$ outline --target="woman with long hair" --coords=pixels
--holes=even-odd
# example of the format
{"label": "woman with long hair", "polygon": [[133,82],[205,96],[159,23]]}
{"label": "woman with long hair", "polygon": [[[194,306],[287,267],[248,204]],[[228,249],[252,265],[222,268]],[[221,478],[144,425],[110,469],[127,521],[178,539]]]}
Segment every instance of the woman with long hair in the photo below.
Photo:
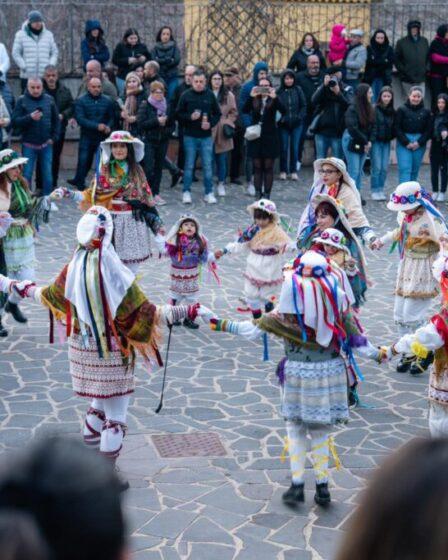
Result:
{"label": "woman with long hair", "polygon": [[125,88],[120,105],[121,109],[122,129],[130,132],[134,135],[136,135],[138,126],[137,119],[138,110],[140,105],[145,98],[145,95],[141,80],[137,73],[131,71],[126,77],[125,84]]}
{"label": "woman with long hair", "polygon": [[373,94],[371,87],[367,84],[360,84],[357,89],[352,103],[347,110],[345,116],[345,121],[346,129],[343,134],[342,139],[342,145],[347,162],[347,167],[349,175],[353,178],[359,191],[361,191],[362,185],[362,180],[363,166],[371,147],[371,137],[375,118],[374,109],[371,102]]}
{"label": "woman with long hair", "polygon": [[158,63],[160,68],[159,72],[161,77],[167,85],[167,96],[168,100],[172,99],[175,90],[178,84],[178,68],[181,57],[179,49],[173,35],[173,31],[171,27],[165,25],[159,29],[156,38],[156,42],[150,53],[150,60],[154,60]]}
{"label": "woman with long hair", "polygon": [[150,60],[150,54],[145,44],[141,40],[138,31],[134,28],[130,28],[125,31],[121,42],[117,44],[114,50],[112,58],[112,62],[117,66],[117,83],[119,95],[123,95],[125,84],[125,80],[127,75],[138,67],[144,65],[146,61]]}
{"label": "woman with long hair", "polygon": [[307,70],[307,60],[310,55],[314,55],[318,56],[320,63],[320,67],[321,69],[326,67],[325,58],[320,48],[319,42],[313,33],[305,33],[298,48],[291,57],[287,65],[287,68],[292,70],[296,73]]}
{"label": "woman with long hair", "polygon": [[383,29],[377,29],[373,34],[370,41],[370,45],[367,46],[367,58],[364,78],[365,82],[370,84],[372,88],[374,102],[378,101],[381,89],[385,86],[390,86],[392,82],[392,71],[394,60],[394,52],[387,35]]}
{"label": "woman with long hair", "polygon": [[430,151],[431,179],[433,195],[433,199],[437,202],[441,202],[445,201],[445,194],[447,189],[448,177],[448,95],[441,92],[438,96],[436,102],[436,110],[433,116],[432,131],[432,138]]}

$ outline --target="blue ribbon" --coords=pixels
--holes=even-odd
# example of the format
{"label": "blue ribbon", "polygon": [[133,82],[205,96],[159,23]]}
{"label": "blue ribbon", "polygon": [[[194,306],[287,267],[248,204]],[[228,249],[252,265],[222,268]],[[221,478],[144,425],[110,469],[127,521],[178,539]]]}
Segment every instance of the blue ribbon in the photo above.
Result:
{"label": "blue ribbon", "polygon": [[306,329],[303,320],[302,316],[299,311],[298,307],[297,296],[297,287],[293,277],[291,279],[292,283],[293,297],[293,299],[295,310],[298,322],[302,330],[302,340],[307,343],[307,338]]}

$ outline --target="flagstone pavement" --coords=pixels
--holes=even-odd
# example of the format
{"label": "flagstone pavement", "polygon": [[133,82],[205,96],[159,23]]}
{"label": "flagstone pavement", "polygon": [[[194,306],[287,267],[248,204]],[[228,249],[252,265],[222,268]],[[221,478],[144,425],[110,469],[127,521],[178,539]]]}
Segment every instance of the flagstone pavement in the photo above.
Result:
{"label": "flagstone pavement", "polygon": [[[232,560],[270,559],[291,560],[331,560],[363,488],[381,461],[411,437],[427,434],[426,374],[418,378],[396,373],[391,365],[381,366],[359,360],[366,379],[359,388],[364,407],[352,411],[350,422],[337,430],[335,439],[342,466],[341,470],[331,469],[332,504],[325,510],[313,504],[313,476],[307,464],[305,504],[293,512],[281,503],[281,494],[289,484],[289,464],[280,460],[285,432],[278,410],[279,393],[275,378],[275,364],[283,353],[279,341],[270,340],[270,362],[262,362],[262,345],[226,334],[213,333],[203,324],[197,332],[176,327],[172,336],[164,407],[158,416],[154,411],[158,404],[162,377],[160,369],[150,374],[139,365],[137,369],[137,389],[129,410],[129,429],[118,465],[132,486],[124,498],[133,560]],[[21,448],[31,440],[51,433],[78,439],[86,402],[72,394],[66,347],[61,343],[48,344],[48,312],[28,301],[23,306],[30,319],[25,327],[6,320],[11,336],[0,340],[0,452]],[[393,288],[398,258],[385,252],[367,255],[373,283],[361,318],[373,343],[391,343],[395,338],[392,318]],[[40,286],[50,281],[69,259],[74,246],[75,227],[80,214],[72,203],[61,202],[49,225],[42,228],[37,240],[37,278]],[[239,227],[248,224],[246,205],[251,202],[241,187],[229,186],[227,199],[214,206],[203,203],[200,184],[193,185],[194,204],[188,209],[199,218],[212,248],[220,248],[233,239]],[[226,256],[219,263],[220,286],[205,276],[200,300],[223,317],[246,318],[236,311],[242,290],[244,257]],[[155,434],[182,434],[208,431],[218,435],[225,449],[225,456],[166,459],[159,457],[150,437]],[[272,197],[295,228],[312,179],[311,169],[304,169],[298,183],[276,181]],[[169,269],[166,260],[155,258],[141,268],[141,284],[152,301],[165,304],[168,296]],[[377,232],[384,232],[394,226],[395,215],[387,210],[384,203],[367,202],[366,213]],[[162,192],[169,203],[160,210],[167,227],[184,211],[179,187],[170,191],[167,185]],[[396,183],[396,171],[390,171],[389,192]],[[422,171],[423,182],[430,180],[427,165]]]}

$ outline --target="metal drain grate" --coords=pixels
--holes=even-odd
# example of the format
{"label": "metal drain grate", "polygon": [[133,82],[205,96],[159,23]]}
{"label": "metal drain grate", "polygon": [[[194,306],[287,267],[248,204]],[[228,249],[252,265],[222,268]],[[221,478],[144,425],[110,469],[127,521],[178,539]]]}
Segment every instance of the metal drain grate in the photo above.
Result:
{"label": "metal drain grate", "polygon": [[226,451],[221,442],[218,434],[212,432],[208,433],[196,432],[195,433],[179,434],[155,435],[151,436],[154,445],[160,457],[165,458],[200,457],[226,456]]}

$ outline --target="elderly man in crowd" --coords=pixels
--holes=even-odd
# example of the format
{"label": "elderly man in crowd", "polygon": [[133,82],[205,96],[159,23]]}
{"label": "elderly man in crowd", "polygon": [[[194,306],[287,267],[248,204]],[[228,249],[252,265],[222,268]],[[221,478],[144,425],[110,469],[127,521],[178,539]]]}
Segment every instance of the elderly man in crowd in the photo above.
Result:
{"label": "elderly man in crowd", "polygon": [[350,45],[343,62],[343,65],[345,69],[345,83],[351,87],[355,92],[360,82],[360,78],[365,66],[367,58],[367,48],[362,44],[364,32],[359,29],[353,29],[350,33]]}
{"label": "elderly man in crowd", "polygon": [[114,101],[116,101],[118,97],[118,93],[116,87],[109,81],[103,79],[101,63],[96,60],[91,60],[87,62],[85,72],[85,77],[80,86],[77,94],[77,98],[79,98],[87,93],[88,89],[88,84],[91,78],[95,78],[99,79],[101,83],[102,91],[103,95],[107,96]]}

